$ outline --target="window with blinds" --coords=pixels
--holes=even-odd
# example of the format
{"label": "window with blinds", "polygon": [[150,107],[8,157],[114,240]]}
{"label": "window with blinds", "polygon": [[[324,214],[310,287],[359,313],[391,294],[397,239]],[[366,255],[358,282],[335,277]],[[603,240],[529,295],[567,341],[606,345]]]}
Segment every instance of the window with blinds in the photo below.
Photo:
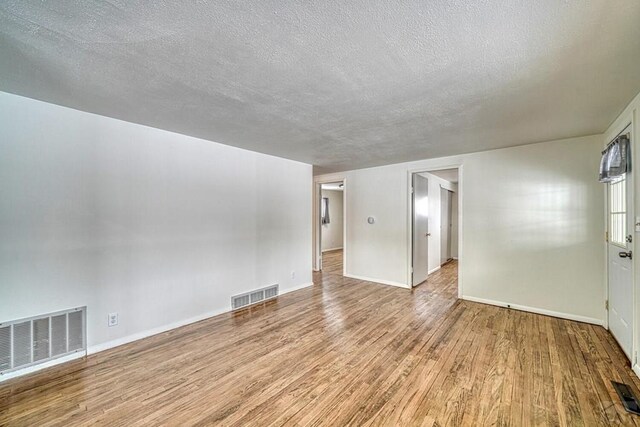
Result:
{"label": "window with blinds", "polygon": [[609,184],[609,239],[611,243],[621,246],[626,247],[626,237],[627,233],[626,226],[627,222],[626,201],[626,179],[623,179]]}

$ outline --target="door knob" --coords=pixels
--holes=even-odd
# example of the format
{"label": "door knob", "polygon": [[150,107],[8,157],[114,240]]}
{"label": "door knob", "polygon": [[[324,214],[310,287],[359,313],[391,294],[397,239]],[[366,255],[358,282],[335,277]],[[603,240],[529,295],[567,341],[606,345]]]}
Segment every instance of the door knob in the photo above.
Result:
{"label": "door knob", "polygon": [[431,233],[426,233],[426,237],[432,236],[431,235]]}
{"label": "door knob", "polygon": [[628,251],[630,252],[619,252],[619,257],[623,258],[627,258],[632,259],[632,251]]}

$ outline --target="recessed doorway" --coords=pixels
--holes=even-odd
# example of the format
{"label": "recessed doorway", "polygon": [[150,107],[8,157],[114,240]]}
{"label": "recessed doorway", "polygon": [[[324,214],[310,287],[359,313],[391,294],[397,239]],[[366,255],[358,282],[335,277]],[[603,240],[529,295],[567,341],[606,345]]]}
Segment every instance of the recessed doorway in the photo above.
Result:
{"label": "recessed doorway", "polygon": [[410,285],[414,287],[426,282],[432,274],[436,272],[449,263],[455,262],[459,259],[460,237],[460,226],[461,212],[459,208],[460,204],[461,174],[460,167],[453,167],[445,169],[418,171],[410,172],[410,225],[409,235],[410,257],[409,275]]}
{"label": "recessed doorway", "polygon": [[346,240],[346,179],[337,181],[317,183],[314,214],[315,237],[314,248],[315,255],[314,270],[327,273],[344,275],[345,266]]}

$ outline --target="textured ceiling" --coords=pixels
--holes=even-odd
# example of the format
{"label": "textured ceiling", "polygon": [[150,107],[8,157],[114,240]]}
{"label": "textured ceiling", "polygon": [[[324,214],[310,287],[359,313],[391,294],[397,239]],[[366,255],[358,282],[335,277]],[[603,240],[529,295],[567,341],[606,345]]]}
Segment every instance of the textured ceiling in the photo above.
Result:
{"label": "textured ceiling", "polygon": [[108,116],[314,164],[317,172],[343,170],[468,152],[602,132],[640,89],[640,0],[397,1],[339,0],[315,2],[280,0],[238,1],[89,1],[3,0],[0,4],[0,90]]}

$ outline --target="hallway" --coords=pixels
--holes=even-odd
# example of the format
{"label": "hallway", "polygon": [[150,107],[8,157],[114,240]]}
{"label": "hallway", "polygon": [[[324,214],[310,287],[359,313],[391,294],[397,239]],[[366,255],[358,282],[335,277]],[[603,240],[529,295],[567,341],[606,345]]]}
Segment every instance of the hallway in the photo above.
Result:
{"label": "hallway", "polygon": [[326,274],[332,275],[336,274],[342,276],[343,272],[343,252],[342,248],[337,250],[327,251],[322,254],[322,272],[325,276]]}

